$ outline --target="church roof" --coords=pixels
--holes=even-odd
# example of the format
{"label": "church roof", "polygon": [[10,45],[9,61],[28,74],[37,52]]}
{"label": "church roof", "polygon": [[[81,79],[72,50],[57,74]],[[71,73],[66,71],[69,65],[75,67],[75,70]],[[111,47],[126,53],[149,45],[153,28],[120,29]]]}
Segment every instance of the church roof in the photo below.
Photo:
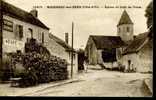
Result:
{"label": "church roof", "polygon": [[119,36],[106,36],[94,35],[89,36],[92,38],[95,44],[97,49],[112,48],[117,48],[123,46],[125,46],[125,44],[121,39]]}
{"label": "church roof", "polygon": [[6,2],[2,1],[2,9],[4,14],[9,16],[20,20],[26,22],[40,27],[48,30],[50,29],[37,18],[32,15],[32,14],[21,9],[14,6],[13,5]]}
{"label": "church roof", "polygon": [[121,17],[117,26],[124,24],[133,24],[133,23],[128,14],[125,9],[124,11],[121,16]]}

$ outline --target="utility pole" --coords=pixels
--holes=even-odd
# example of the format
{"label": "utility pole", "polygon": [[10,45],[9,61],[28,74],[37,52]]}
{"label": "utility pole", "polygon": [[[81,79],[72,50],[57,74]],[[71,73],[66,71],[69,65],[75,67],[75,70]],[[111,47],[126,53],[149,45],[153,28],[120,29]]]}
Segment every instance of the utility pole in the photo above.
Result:
{"label": "utility pole", "polygon": [[2,67],[2,49],[3,35],[2,28],[3,16],[2,7],[3,9],[2,4],[2,0],[0,0],[0,71]]}
{"label": "utility pole", "polygon": [[72,46],[71,59],[71,78],[73,78],[73,43],[74,37],[73,39],[74,29],[74,23],[72,21]]}

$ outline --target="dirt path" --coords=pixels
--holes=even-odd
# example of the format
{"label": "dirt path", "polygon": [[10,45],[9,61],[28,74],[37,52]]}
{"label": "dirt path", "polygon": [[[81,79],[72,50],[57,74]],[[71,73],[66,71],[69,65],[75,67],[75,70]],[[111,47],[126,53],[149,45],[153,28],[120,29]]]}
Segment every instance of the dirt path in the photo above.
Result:
{"label": "dirt path", "polygon": [[[151,96],[151,95],[146,89],[143,85],[143,81],[144,79],[152,77],[152,75],[150,74],[130,73],[126,73],[114,72],[106,70],[90,70],[86,73],[82,73],[78,75],[77,79],[80,80],[84,80],[82,81],[72,82],[58,86],[53,87],[50,85],[55,83],[51,83],[43,84],[38,86],[26,88],[10,88],[9,85],[5,85],[5,87],[4,87],[0,86],[0,93],[3,93],[3,95],[20,96],[114,96],[118,97],[119,96],[130,97]],[[35,90],[39,89],[38,90],[38,91]]]}
{"label": "dirt path", "polygon": [[86,73],[79,75],[79,78],[85,80],[80,82],[67,84],[58,87],[50,88],[49,88],[45,90],[31,94],[30,96],[118,96],[134,97],[145,96],[151,96],[151,94],[147,93],[142,85],[143,84],[143,80],[151,76],[147,74],[131,73],[125,73],[115,72],[104,70],[97,70],[93,72],[92,73],[92,70],[85,74]]}

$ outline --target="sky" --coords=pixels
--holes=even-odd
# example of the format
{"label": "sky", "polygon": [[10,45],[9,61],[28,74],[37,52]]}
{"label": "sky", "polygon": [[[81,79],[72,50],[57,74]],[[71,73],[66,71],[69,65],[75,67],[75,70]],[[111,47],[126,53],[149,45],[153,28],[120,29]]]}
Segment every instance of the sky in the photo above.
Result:
{"label": "sky", "polygon": [[[72,21],[74,24],[74,48],[80,48],[84,49],[86,45],[89,35],[99,35],[112,36],[116,36],[117,34],[117,29],[116,25],[117,25],[123,11],[124,10],[126,10],[134,24],[134,34],[136,35],[143,32],[147,31],[146,19],[145,15],[144,17],[146,7],[147,7],[151,0],[4,0],[7,2],[13,4],[13,5],[22,9],[29,12],[29,11],[33,9],[34,7],[39,6],[39,8],[35,8],[38,10],[38,18],[46,25],[50,28],[50,32],[56,36],[64,40],[65,34],[63,33],[69,33],[69,41],[71,45]],[[67,6],[71,7],[76,5],[81,6],[81,8],[48,8],[46,7],[49,6],[53,7],[56,6],[62,6],[67,7]],[[94,6],[94,8],[82,8],[84,6]],[[123,6],[126,6],[127,8],[123,8]],[[120,8],[115,8],[118,6]],[[110,7],[112,8],[108,8],[108,6]],[[95,8],[98,7],[100,8]]]}

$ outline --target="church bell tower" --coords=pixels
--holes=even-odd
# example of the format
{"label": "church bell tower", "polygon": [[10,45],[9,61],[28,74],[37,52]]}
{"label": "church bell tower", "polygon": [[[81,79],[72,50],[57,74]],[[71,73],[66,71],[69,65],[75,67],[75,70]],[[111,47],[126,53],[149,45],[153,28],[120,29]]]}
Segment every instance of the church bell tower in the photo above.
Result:
{"label": "church bell tower", "polygon": [[128,44],[132,42],[130,41],[133,41],[133,23],[128,14],[126,10],[124,10],[122,14],[118,24],[117,25],[117,35],[120,36],[123,41]]}

